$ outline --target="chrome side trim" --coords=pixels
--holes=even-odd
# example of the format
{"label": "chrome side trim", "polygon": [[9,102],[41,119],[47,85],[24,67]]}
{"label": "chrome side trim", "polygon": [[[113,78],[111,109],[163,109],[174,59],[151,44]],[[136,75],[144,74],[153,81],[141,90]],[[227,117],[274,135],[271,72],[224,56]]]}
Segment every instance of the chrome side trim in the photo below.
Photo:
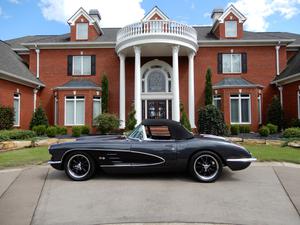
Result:
{"label": "chrome side trim", "polygon": [[254,162],[258,160],[255,158],[240,158],[238,159],[228,159],[225,161],[230,162]]}
{"label": "chrome side trim", "polygon": [[[131,167],[144,166],[152,166],[161,164],[165,163],[165,159],[159,156],[149,153],[142,152],[136,151],[126,150],[108,149],[86,149],[84,150],[100,151],[117,152],[121,152],[134,153],[146,155],[155,157],[161,160],[161,162],[148,164],[138,164],[134,165],[130,164],[126,164],[120,165],[122,164],[112,165],[100,165],[100,167],[112,167],[116,166],[121,167],[126,167],[133,166]],[[72,151],[81,151],[78,149],[71,149],[67,151],[62,155],[61,161],[53,161],[56,162],[60,162],[56,164],[62,163],[63,159],[67,153],[68,153]],[[51,161],[47,162],[50,164]]]}
{"label": "chrome side trim", "polygon": [[48,164],[61,164],[63,162],[61,161],[48,161]]}

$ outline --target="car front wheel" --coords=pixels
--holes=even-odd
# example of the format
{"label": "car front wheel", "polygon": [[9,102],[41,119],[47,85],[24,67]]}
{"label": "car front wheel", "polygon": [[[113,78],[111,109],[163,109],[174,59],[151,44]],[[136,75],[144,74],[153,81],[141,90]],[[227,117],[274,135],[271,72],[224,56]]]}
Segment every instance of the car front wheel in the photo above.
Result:
{"label": "car front wheel", "polygon": [[90,178],[94,175],[95,169],[95,165],[94,161],[88,154],[80,153],[74,153],[69,155],[65,161],[64,165],[64,169],[67,176],[71,179],[75,181],[81,181],[86,180]]}
{"label": "car front wheel", "polygon": [[223,166],[221,161],[219,157],[215,154],[211,152],[199,152],[192,157],[190,161],[189,168],[190,172],[198,181],[205,182],[213,182],[218,179],[222,172]]}

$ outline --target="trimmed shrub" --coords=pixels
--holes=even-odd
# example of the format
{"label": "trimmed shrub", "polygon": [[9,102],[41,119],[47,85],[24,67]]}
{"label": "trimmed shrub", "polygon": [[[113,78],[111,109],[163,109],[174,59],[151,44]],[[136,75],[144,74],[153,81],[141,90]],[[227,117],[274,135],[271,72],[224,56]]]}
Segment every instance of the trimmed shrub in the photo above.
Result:
{"label": "trimmed shrub", "polygon": [[280,99],[275,95],[272,99],[272,101],[268,108],[267,115],[267,122],[278,126],[278,129],[281,130],[283,125],[284,120],[282,107],[281,106]]}
{"label": "trimmed shrub", "polygon": [[298,119],[293,119],[292,121],[291,119],[290,127],[300,127],[300,120]]}
{"label": "trimmed shrub", "polygon": [[46,130],[46,135],[49,137],[55,137],[57,133],[57,127],[53,126],[49,126]]}
{"label": "trimmed shrub", "polygon": [[289,128],[285,130],[284,129],[283,136],[285,138],[300,138],[300,128],[296,127],[292,128]]}
{"label": "trimmed shrub", "polygon": [[239,125],[239,129],[240,133],[250,133],[251,130],[250,125]]}
{"label": "trimmed shrub", "polygon": [[14,124],[14,112],[13,108],[10,107],[0,106],[0,130],[7,130],[12,128]]}
{"label": "trimmed shrub", "polygon": [[238,125],[234,125],[230,126],[230,131],[231,135],[238,135],[240,132],[240,126]]}
{"label": "trimmed shrub", "polygon": [[211,93],[213,93],[211,77],[212,75],[211,70],[212,69],[208,68],[206,73],[206,77],[205,94],[205,105],[211,105],[212,103],[213,98],[213,94]]}
{"label": "trimmed shrub", "polygon": [[265,137],[269,136],[270,132],[269,128],[266,126],[262,126],[259,130],[259,132],[260,136]]}
{"label": "trimmed shrub", "polygon": [[43,125],[48,126],[48,120],[46,115],[42,107],[40,105],[33,114],[30,124],[30,128],[31,130],[34,126]]}
{"label": "trimmed shrub", "polygon": [[180,104],[180,108],[181,114],[180,123],[189,131],[193,130],[191,128],[190,122],[185,111],[184,112],[184,108],[183,104]]}
{"label": "trimmed shrub", "polygon": [[81,127],[79,126],[76,126],[72,127],[72,136],[75,137],[80,137],[81,133]]}
{"label": "trimmed shrub", "polygon": [[57,131],[55,132],[59,135],[66,135],[67,133],[67,128],[62,126],[56,126]]}
{"label": "trimmed shrub", "polygon": [[97,129],[103,134],[107,134],[112,132],[119,128],[119,121],[117,117],[114,114],[104,113],[95,118],[95,122],[97,126]]}
{"label": "trimmed shrub", "polygon": [[18,130],[14,129],[16,130],[4,130],[0,131],[0,141],[15,140],[24,140],[29,139],[35,137],[36,137],[36,133],[34,131],[28,130]]}
{"label": "trimmed shrub", "polygon": [[81,127],[81,134],[88,135],[90,132],[90,127],[86,125],[82,126]]}
{"label": "trimmed shrub", "polygon": [[130,131],[134,129],[136,125],[137,121],[135,117],[136,112],[133,106],[131,109],[131,110],[128,115],[128,119],[126,121],[126,131]]}
{"label": "trimmed shrub", "polygon": [[218,135],[222,135],[226,134],[226,125],[224,121],[224,118],[223,114],[216,106],[212,105],[208,105],[199,110],[198,129],[199,133],[208,134]]}
{"label": "trimmed shrub", "polygon": [[106,75],[107,74],[103,74],[102,81],[101,80],[102,93],[101,100],[102,108],[102,112],[104,113],[108,113],[108,109],[109,95],[109,86],[108,79]]}
{"label": "trimmed shrub", "polygon": [[278,126],[270,123],[269,122],[266,126],[269,128],[270,132],[270,134],[274,134],[278,132]]}
{"label": "trimmed shrub", "polygon": [[35,126],[32,128],[32,132],[33,131],[38,135],[36,136],[41,136],[45,135],[47,127],[44,125],[37,125],[39,126]]}

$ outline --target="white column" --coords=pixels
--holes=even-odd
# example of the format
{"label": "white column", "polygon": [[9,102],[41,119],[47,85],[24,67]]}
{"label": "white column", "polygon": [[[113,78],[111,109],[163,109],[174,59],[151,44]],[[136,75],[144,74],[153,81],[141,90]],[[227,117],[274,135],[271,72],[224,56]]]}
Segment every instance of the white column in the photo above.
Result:
{"label": "white column", "polygon": [[36,89],[34,89],[33,92],[33,104],[34,112],[36,111],[36,107],[37,103],[36,105],[37,101],[37,94],[38,90]]}
{"label": "white column", "polygon": [[190,123],[192,128],[196,128],[195,123],[195,109],[194,94],[195,96],[194,87],[194,59],[195,53],[193,52],[191,52],[188,57],[189,59],[189,77],[188,84],[189,91],[188,89],[189,96],[188,94],[189,110],[189,117]]}
{"label": "white column", "polygon": [[178,58],[179,46],[174,46],[172,47],[173,69],[173,75],[172,84],[173,82],[172,89],[173,95],[172,114],[173,120],[178,121],[180,121],[180,107],[179,88],[179,75]]}
{"label": "white column", "polygon": [[280,45],[278,45],[275,47],[276,51],[276,74],[279,75],[280,73],[280,62],[279,57],[280,59],[279,55]]}
{"label": "white column", "polygon": [[40,49],[37,49],[35,50],[37,55],[36,62],[36,77],[39,78],[40,76],[39,69],[40,71],[40,62],[39,64],[40,58]]}
{"label": "white column", "polygon": [[120,81],[119,106],[120,107],[119,110],[120,128],[120,129],[124,129],[125,127],[126,116],[125,99],[125,59],[126,59],[124,54],[120,53],[119,55],[120,61]]}
{"label": "white column", "polygon": [[141,48],[136,46],[134,47],[135,57],[135,96],[135,100],[134,102],[136,114],[135,115],[137,121],[137,125],[141,123],[141,73],[140,69],[141,65]]}

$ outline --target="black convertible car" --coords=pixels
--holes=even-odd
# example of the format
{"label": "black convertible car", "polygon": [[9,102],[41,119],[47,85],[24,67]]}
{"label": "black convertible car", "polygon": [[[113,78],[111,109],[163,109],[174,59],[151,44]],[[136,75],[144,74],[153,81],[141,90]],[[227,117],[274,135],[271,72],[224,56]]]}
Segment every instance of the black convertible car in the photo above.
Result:
{"label": "black convertible car", "polygon": [[49,147],[49,152],[52,156],[49,162],[53,168],[60,170],[64,170],[68,177],[76,181],[80,181],[88,179],[94,174],[96,169],[100,167],[103,170],[109,172],[147,172],[170,171],[183,171],[188,170],[198,181],[207,182],[214,182],[220,175],[224,166],[228,166],[232,170],[241,170],[246,168],[255,160],[245,148],[230,142],[223,138],[210,135],[203,135],[195,136],[184,128],[180,123],[169,120],[145,120],[134,129],[128,137],[122,136],[97,136],[78,139],[76,142],[68,143],[55,144]]}

